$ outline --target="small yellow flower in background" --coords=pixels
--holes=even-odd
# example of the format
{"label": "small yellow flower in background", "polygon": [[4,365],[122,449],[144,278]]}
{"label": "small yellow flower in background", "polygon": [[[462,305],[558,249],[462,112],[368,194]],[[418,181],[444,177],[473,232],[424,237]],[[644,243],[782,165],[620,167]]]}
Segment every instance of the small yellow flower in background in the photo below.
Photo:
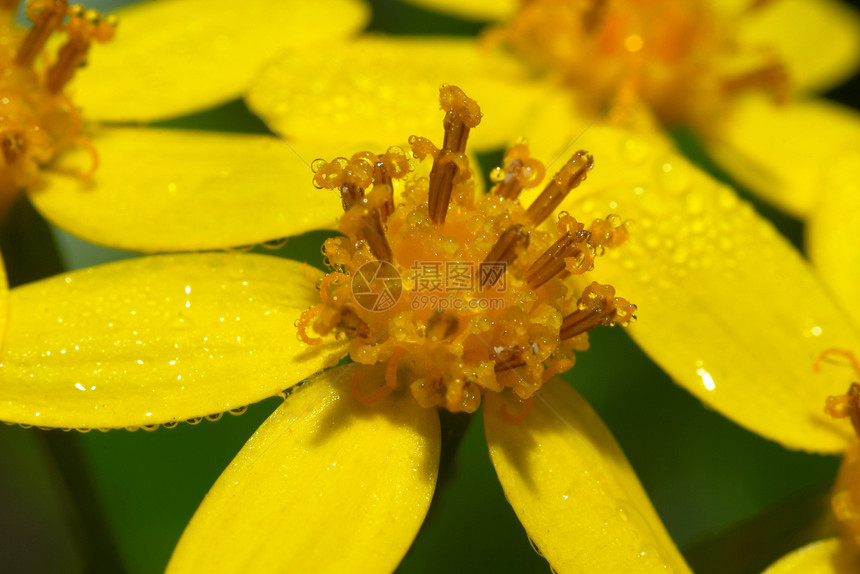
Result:
{"label": "small yellow flower in background", "polygon": [[[367,8],[357,0],[271,2],[216,0],[203,3],[181,0],[146,2],[116,12],[119,29],[110,43],[87,55],[90,39],[104,39],[112,34],[112,23],[63,0],[34,0],[27,6],[33,25],[28,32],[17,29],[13,23],[18,1],[0,2],[0,62],[2,66],[0,124],[3,152],[0,185],[5,206],[23,189],[38,210],[54,224],[93,243],[146,252],[220,247],[230,232],[217,222],[235,214],[218,210],[241,187],[249,203],[266,204],[266,214],[256,218],[263,239],[272,239],[278,222],[289,219],[293,199],[282,192],[281,181],[300,178],[306,170],[276,138],[148,127],[139,124],[172,118],[219,105],[243,94],[260,65],[280,50],[312,46],[347,36],[362,27],[368,16]],[[191,226],[217,233],[219,239],[186,244],[183,230]],[[67,40],[57,48],[51,37],[66,34]],[[75,69],[86,60],[87,68],[78,74]],[[192,209],[206,201],[209,210]]]}
{"label": "small yellow flower in background", "polygon": [[[700,367],[700,383],[719,393],[720,373],[733,368],[748,372],[753,361],[775,366],[852,336],[809,272],[773,230],[752,217],[751,210],[659,142],[648,144],[617,128],[595,128],[588,142],[594,157],[576,152],[541,191],[535,185],[542,169],[522,145],[512,148],[488,196],[474,189],[463,149],[480,111],[445,87],[446,137],[441,150],[422,138],[411,138],[413,154],[434,158],[430,178],[411,177],[401,186],[405,156],[401,149],[315,164],[317,185],[337,188],[342,198],[299,206],[301,215],[320,218],[346,206],[341,224],[348,237],[328,240],[325,253],[340,269],[326,277],[305,265],[270,256],[222,253],[153,256],[75,272],[12,290],[0,389],[0,420],[28,425],[85,429],[170,426],[233,410],[283,392],[288,398],[246,445],[204,501],[173,556],[172,571],[212,568],[342,568],[355,563],[383,571],[393,569],[410,545],[426,513],[435,486],[440,440],[436,406],[473,412],[482,400],[491,456],[507,495],[532,539],[558,571],[687,570],[610,433],[577,393],[551,375],[569,368],[590,327],[629,319],[632,309],[607,284],[629,297],[628,286],[654,306],[649,288],[671,287],[677,320],[649,333],[667,345],[696,335],[682,327],[700,303],[688,295],[690,269],[667,247],[667,241],[688,241],[689,249],[714,252],[696,241],[695,229],[731,230],[734,242],[754,241],[759,250],[741,252],[733,264],[716,263],[693,281],[711,281],[721,314],[694,316],[714,345],[728,345],[736,361]],[[506,302],[499,311],[411,309],[415,296],[373,313],[360,306],[389,305],[379,284],[420,295],[405,266],[424,257],[453,263],[461,255],[476,262],[506,262],[511,276],[488,276],[465,291],[464,301],[492,295]],[[813,388],[783,389],[772,409],[737,401],[732,408],[757,414],[772,433],[788,444],[834,451],[848,445],[848,435],[825,417],[802,419],[809,393],[836,386],[829,379]],[[791,287],[769,293],[773,309],[749,293],[769,286],[767,271],[777,264]],[[769,342],[770,321],[793,333],[818,326],[820,334]],[[378,271],[384,262],[399,265],[400,284]],[[629,207],[639,227],[627,238],[627,225],[612,213],[628,214]],[[735,320],[748,334],[738,342],[738,330],[718,331]],[[661,213],[665,222],[648,222],[643,206]],[[324,371],[349,352],[354,364]],[[647,184],[661,186],[667,193],[648,195]],[[762,339],[758,348],[748,349],[745,338]],[[590,262],[606,248],[594,275]],[[570,214],[592,222],[587,232]],[[583,272],[581,285],[562,279]],[[558,222],[556,229],[537,226],[543,220]],[[767,327],[749,321],[757,312]]]}
{"label": "small yellow flower in background", "polygon": [[[856,14],[832,1],[797,2],[787,0],[746,5],[667,2],[628,3],[614,2],[577,3],[580,27],[606,26],[605,41],[630,38],[621,33],[639,22],[655,27],[658,53],[682,59],[683,78],[668,80],[675,67],[635,64],[651,52],[650,43],[615,46],[615,70],[622,80],[601,122],[595,112],[608,87],[593,95],[571,87],[572,73],[530,65],[517,55],[498,49],[499,37],[481,43],[473,39],[367,37],[300,56],[284,54],[265,67],[247,95],[248,104],[278,132],[289,138],[322,137],[381,147],[403,139],[402,125],[412,125],[419,134],[430,130],[437,110],[426,103],[443,81],[460,85],[481,102],[487,118],[474,139],[477,148],[492,149],[528,135],[534,156],[556,161],[572,142],[599,155],[605,168],[593,177],[628,191],[611,206],[583,192],[581,212],[595,218],[619,211],[640,226],[629,247],[637,253],[617,260],[611,253],[601,271],[612,276],[611,283],[632,299],[650,320],[629,328],[634,338],[676,381],[714,408],[745,427],[794,449],[841,452],[848,437],[817,409],[822,383],[809,380],[809,367],[823,348],[851,345],[858,335],[845,319],[848,288],[837,306],[795,250],[729,188],[719,186],[678,160],[658,128],[657,108],[688,118],[714,146],[752,144],[757,173],[789,198],[838,176],[844,196],[852,183],[847,170],[828,171],[843,145],[852,116],[828,103],[787,98],[784,69],[795,92],[835,81],[856,64],[859,38]],[[855,259],[858,242],[845,240],[843,221],[834,218],[838,203],[829,203],[832,217],[821,225],[830,235],[820,249],[833,264]],[[695,19],[683,15],[708,9],[718,16],[709,34],[690,35],[683,26]],[[681,101],[686,94],[711,93],[716,112],[698,100]],[[670,43],[706,41],[702,49],[670,50]],[[653,110],[644,82],[661,80]],[[594,56],[583,73],[601,74],[605,63]],[[499,11],[495,2],[477,1],[456,4]],[[548,3],[522,3],[523,13],[540,12]],[[556,47],[564,54],[577,50],[564,35]],[[673,18],[659,20],[647,12],[672,9]],[[539,26],[530,35],[555,47]],[[298,231],[312,230],[317,219],[310,215]],[[842,273],[860,282],[860,265]],[[798,30],[784,28],[797,18],[805,23]],[[696,86],[669,89],[696,79]],[[672,25],[671,36],[656,28]],[[699,77],[699,58],[708,63]],[[764,118],[772,118],[773,126],[763,127]],[[618,130],[618,121],[633,131]],[[609,83],[601,76],[593,85]],[[295,80],[313,76],[313,83]]]}

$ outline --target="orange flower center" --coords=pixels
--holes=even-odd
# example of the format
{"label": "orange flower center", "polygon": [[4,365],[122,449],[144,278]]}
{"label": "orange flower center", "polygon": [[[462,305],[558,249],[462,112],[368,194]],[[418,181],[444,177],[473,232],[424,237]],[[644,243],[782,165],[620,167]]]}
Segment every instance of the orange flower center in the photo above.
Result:
{"label": "orange flower center", "polygon": [[[84,65],[91,41],[106,41],[113,37],[116,22],[111,18],[103,19],[97,12],[84,10],[80,5],[69,6],[66,0],[31,0],[27,6],[27,15],[33,24],[29,31],[21,31],[13,24],[18,1],[0,0],[0,168],[0,195],[6,203],[19,190],[32,183],[40,167],[50,161],[59,150],[74,144],[92,147],[80,134],[82,121],[80,112],[62,91],[78,67]],[[66,40],[52,56],[45,47],[51,36],[59,32],[65,34]]]}
{"label": "orange flower center", "polygon": [[[713,117],[723,112],[727,101],[737,93],[753,89],[767,90],[780,102],[788,96],[788,83],[784,68],[772,54],[758,50],[755,54],[744,54],[732,33],[733,22],[724,15],[716,13],[702,0],[522,0],[517,14],[508,24],[491,32],[489,39],[506,45],[538,67],[559,73],[564,81],[576,89],[596,114],[608,104],[623,112],[625,104],[643,100],[666,124],[683,123],[705,128]],[[765,1],[752,0],[748,10],[758,9]]]}
{"label": "orange flower center", "polygon": [[[361,151],[350,158],[314,162],[316,186],[339,191],[345,212],[339,226],[345,236],[327,240],[323,250],[333,271],[320,282],[321,303],[307,311],[298,322],[300,338],[311,344],[321,342],[307,331],[349,338],[351,360],[366,365],[384,364],[384,381],[353,380],[355,396],[370,403],[398,388],[408,387],[420,405],[474,413],[484,393],[510,389],[527,402],[550,376],[574,366],[574,351],[588,349],[587,332],[598,325],[625,324],[634,318],[635,306],[616,296],[612,286],[591,283],[576,297],[568,278],[591,270],[595,257],[625,241],[628,227],[617,214],[593,221],[588,228],[563,211],[554,226],[543,224],[570,192],[584,181],[594,162],[589,154],[580,150],[555,174],[535,201],[525,208],[517,201],[522,189],[538,186],[544,175],[544,165],[530,156],[526,144],[515,145],[491,178],[497,183],[489,194],[477,194],[465,148],[468,132],[480,122],[480,108],[456,86],[442,86],[445,136],[441,149],[423,137],[410,137],[411,154],[396,146],[381,155]],[[434,162],[428,177],[415,177],[412,162],[429,158]],[[403,196],[395,201],[394,180],[403,180]]]}

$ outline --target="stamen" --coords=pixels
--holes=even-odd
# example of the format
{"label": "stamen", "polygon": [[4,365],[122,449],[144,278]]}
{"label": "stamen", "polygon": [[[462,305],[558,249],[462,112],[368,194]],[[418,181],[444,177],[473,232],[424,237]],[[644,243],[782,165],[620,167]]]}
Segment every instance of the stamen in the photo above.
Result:
{"label": "stamen", "polygon": [[560,328],[560,339],[565,340],[575,337],[600,325],[612,326],[617,322],[625,325],[635,318],[635,306],[622,298],[615,297],[615,290],[612,286],[599,284],[594,282],[583,291],[578,303],[578,310],[565,317]]}
{"label": "stamen", "polygon": [[33,22],[33,26],[19,47],[15,60],[16,64],[23,67],[31,67],[36,58],[43,48],[52,33],[60,27],[68,9],[68,4],[66,0],[36,0],[28,3],[27,8],[27,16]]}
{"label": "stamen", "polygon": [[589,249],[588,243],[589,233],[580,229],[579,231],[566,233],[541,255],[529,268],[526,273],[526,281],[532,289],[537,289],[565,269],[566,259],[571,258],[579,259],[580,255],[587,253]]}
{"label": "stamen", "polygon": [[[315,173],[314,185],[319,188],[337,189],[341,193],[342,206],[347,215],[342,220],[342,224],[357,219],[357,229],[344,229],[348,236],[355,232],[363,238],[377,260],[391,262],[393,258],[392,250],[386,238],[383,223],[383,211],[393,210],[393,199],[391,181],[392,177],[404,177],[408,171],[408,161],[400,148],[392,147],[387,153],[379,157],[369,152],[358,152],[349,159],[340,157],[328,162],[321,159],[313,160],[312,167]],[[374,187],[374,198],[369,202],[365,190]],[[385,182],[377,186],[375,178],[376,174]]]}
{"label": "stamen", "polygon": [[98,12],[91,10],[87,11],[81,5],[74,5],[69,12],[69,21],[66,28],[69,38],[66,44],[60,49],[57,60],[48,70],[46,75],[45,86],[50,93],[59,93],[72,78],[77,68],[85,62],[92,40],[103,42],[112,39],[115,33],[116,25],[116,19],[112,17],[103,19]]}
{"label": "stamen", "polygon": [[393,178],[402,178],[406,176],[410,168],[407,155],[399,146],[392,146],[383,154],[379,155],[375,165],[373,179],[375,187],[385,186],[386,192],[386,197],[384,202],[380,209],[381,222],[383,222],[393,213],[395,208],[393,194]]}
{"label": "stamen", "polygon": [[574,154],[555,176],[540,195],[527,210],[527,216],[535,224],[540,223],[554,211],[571,190],[577,187],[586,179],[588,171],[593,168],[593,157],[585,151],[581,150]]}
{"label": "stamen", "polygon": [[825,411],[835,418],[850,418],[855,432],[856,436],[860,437],[860,384],[853,382],[850,386],[846,394],[837,396],[831,396],[826,399]]}
{"label": "stamen", "polygon": [[[446,112],[443,123],[445,132],[443,144],[440,154],[436,156],[429,178],[429,193],[428,208],[431,220],[437,224],[442,224],[445,220],[455,177],[460,169],[459,163],[454,161],[454,157],[464,154],[470,129],[480,124],[481,114],[478,104],[464,93],[458,86],[443,85],[440,90],[440,105]],[[445,162],[440,160],[450,158]]]}
{"label": "stamen", "polygon": [[[525,230],[525,226],[518,224],[510,227],[503,232],[486,257],[484,263],[505,263],[505,272],[508,266],[512,264],[516,258],[520,250],[524,250],[529,245],[529,233]],[[502,276],[495,274],[485,274],[480,277],[481,287],[486,288],[493,287]]]}
{"label": "stamen", "polygon": [[491,180],[497,182],[491,192],[508,199],[515,200],[523,189],[531,188],[539,184],[545,174],[545,168],[542,163],[536,159],[530,157],[528,147],[521,143],[512,146],[505,156],[502,168],[497,168],[491,172]]}
{"label": "stamen", "polygon": [[382,222],[381,210],[377,209],[373,209],[368,213],[361,216],[362,230],[362,234],[371,251],[379,261],[393,262],[393,255],[391,247],[386,238]]}

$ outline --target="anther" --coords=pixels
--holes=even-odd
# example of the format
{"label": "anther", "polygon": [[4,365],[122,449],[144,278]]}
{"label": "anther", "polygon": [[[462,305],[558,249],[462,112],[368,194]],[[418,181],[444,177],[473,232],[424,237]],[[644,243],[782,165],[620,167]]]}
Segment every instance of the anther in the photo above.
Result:
{"label": "anther", "polygon": [[429,192],[428,207],[431,220],[438,225],[444,223],[447,213],[455,176],[461,171],[460,164],[455,158],[462,155],[465,151],[469,130],[480,123],[481,113],[478,104],[464,93],[458,86],[443,85],[440,89],[440,103],[446,114],[443,122],[445,133],[442,148],[435,158],[429,178]]}
{"label": "anther", "polygon": [[[523,225],[518,224],[510,227],[504,231],[484,259],[484,263],[504,263],[506,268],[514,262],[520,250],[524,250],[529,245],[529,234]],[[480,276],[481,288],[490,288],[502,277],[497,274],[484,274]]]}
{"label": "anther", "polygon": [[532,222],[536,224],[541,222],[545,219],[555,210],[570,191],[582,183],[586,178],[588,173],[593,167],[593,157],[585,151],[581,150],[573,155],[554,177],[539,196],[527,210],[527,215]]}
{"label": "anther", "polygon": [[34,24],[19,47],[15,59],[15,63],[20,66],[27,67],[31,66],[53,32],[60,27],[68,9],[68,4],[66,0],[41,0],[30,2],[27,7],[27,16]]}
{"label": "anther", "polygon": [[364,239],[371,251],[379,261],[393,262],[393,253],[390,245],[386,237],[382,222],[382,217],[380,209],[372,209],[368,213],[361,215],[362,233]]}
{"label": "anther", "polygon": [[87,11],[80,4],[70,7],[69,14],[69,20],[65,28],[68,34],[69,38],[59,51],[57,61],[47,70],[45,84],[48,91],[52,93],[60,93],[62,89],[72,78],[77,68],[85,62],[92,40],[103,42],[113,38],[116,26],[116,19],[111,17],[104,20],[98,12],[91,10]]}
{"label": "anther", "polygon": [[544,252],[528,269],[525,276],[526,281],[532,289],[536,289],[563,271],[566,265],[566,258],[578,258],[589,249],[587,241],[589,237],[588,232],[580,230],[578,232],[566,233]]}
{"label": "anther", "polygon": [[635,318],[634,312],[636,307],[623,298],[615,297],[615,290],[612,286],[599,284],[593,281],[583,292],[578,302],[578,310],[570,314],[563,319],[559,335],[562,340],[570,339],[601,325],[611,326],[617,322],[624,324]]}

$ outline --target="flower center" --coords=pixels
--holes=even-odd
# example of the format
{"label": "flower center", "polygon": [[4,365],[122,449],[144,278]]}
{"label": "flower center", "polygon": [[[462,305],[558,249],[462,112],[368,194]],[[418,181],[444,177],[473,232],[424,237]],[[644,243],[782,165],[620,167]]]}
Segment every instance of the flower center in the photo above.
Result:
{"label": "flower center", "polygon": [[[744,53],[732,33],[732,21],[708,8],[703,0],[532,0],[521,1],[518,13],[508,24],[491,32],[490,39],[506,45],[538,67],[558,72],[564,81],[576,87],[595,114],[609,103],[623,111],[625,104],[643,100],[666,124],[687,123],[702,128],[724,111],[726,103],[737,93],[756,89],[768,91],[778,102],[788,98],[788,83],[784,67],[771,52]],[[759,8],[766,0],[750,0],[748,12]]]}
{"label": "flower center", "polygon": [[[82,145],[92,150],[91,145],[80,133],[82,122],[80,112],[62,91],[78,67],[84,65],[91,41],[106,41],[113,37],[116,23],[113,18],[102,18],[97,12],[86,10],[79,5],[69,6],[66,0],[31,0],[27,5],[27,15],[33,25],[24,33],[13,24],[18,1],[0,0],[0,167],[0,193],[5,200],[32,182],[40,166],[48,163],[58,151],[70,145]],[[64,33],[67,38],[52,57],[46,48],[49,38],[56,32]]]}
{"label": "flower center", "polygon": [[[364,152],[330,162],[314,161],[316,186],[339,191],[345,212],[339,226],[345,236],[326,240],[323,250],[332,271],[320,281],[321,303],[308,310],[297,323],[300,338],[311,345],[322,341],[308,334],[309,327],[319,335],[335,334],[349,339],[351,360],[365,365],[384,364],[384,381],[353,381],[354,394],[370,403],[397,388],[408,387],[420,405],[474,413],[484,393],[512,389],[522,400],[529,400],[548,378],[573,366],[574,351],[588,349],[588,331],[599,325],[628,324],[636,307],[616,296],[612,286],[591,283],[576,297],[567,278],[591,270],[595,258],[626,240],[628,227],[617,214],[593,221],[588,228],[563,211],[554,225],[542,225],[567,195],[584,181],[594,162],[589,154],[580,150],[555,174],[535,201],[525,209],[517,200],[521,190],[537,186],[544,177],[544,165],[530,156],[526,144],[515,145],[491,178],[496,182],[490,194],[477,194],[469,162],[464,152],[469,130],[479,125],[480,107],[455,86],[442,86],[440,100],[445,113],[443,146],[438,148],[426,138],[410,137],[411,155],[397,146],[380,155]],[[430,177],[416,177],[411,163],[432,158]],[[403,180],[403,197],[395,201],[394,180]]]}

